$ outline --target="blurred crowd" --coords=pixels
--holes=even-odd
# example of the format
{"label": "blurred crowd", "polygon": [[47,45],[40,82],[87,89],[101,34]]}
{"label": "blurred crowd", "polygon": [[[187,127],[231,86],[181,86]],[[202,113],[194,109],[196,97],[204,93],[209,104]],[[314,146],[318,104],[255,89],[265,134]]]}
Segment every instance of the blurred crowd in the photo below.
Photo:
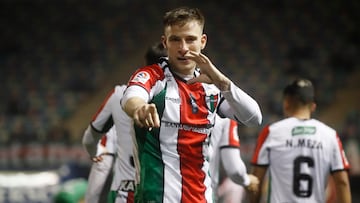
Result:
{"label": "blurred crowd", "polygon": [[[210,42],[205,51],[212,58],[214,63],[223,64],[222,70],[256,99],[261,106],[266,124],[282,117],[281,100],[281,88],[296,76],[304,76],[312,79],[317,87],[317,100],[320,112],[333,101],[335,92],[343,87],[349,76],[360,69],[359,13],[360,5],[357,1],[347,2],[332,0],[326,2],[297,0],[293,1],[265,0],[239,2],[228,0],[203,4],[190,1],[140,1],[112,0],[91,2],[66,0],[62,1],[36,1],[1,1],[0,6],[0,67],[0,78],[2,86],[0,90],[0,158],[5,167],[14,167],[13,163],[3,161],[9,154],[8,150],[22,146],[55,144],[66,146],[80,145],[79,141],[64,125],[64,121],[72,116],[79,106],[85,104],[87,99],[99,89],[110,74],[121,74],[120,66],[129,66],[125,57],[143,50],[146,45],[141,43],[161,33],[159,24],[162,12],[171,7],[182,5],[198,6],[203,10],[208,21],[205,30]],[[360,121],[359,108],[348,112],[346,120],[338,120],[343,129],[337,129],[349,152],[349,160],[355,160],[354,166],[360,165],[360,147],[356,144],[360,142]],[[239,128],[244,151],[251,151],[251,146],[259,128]]]}

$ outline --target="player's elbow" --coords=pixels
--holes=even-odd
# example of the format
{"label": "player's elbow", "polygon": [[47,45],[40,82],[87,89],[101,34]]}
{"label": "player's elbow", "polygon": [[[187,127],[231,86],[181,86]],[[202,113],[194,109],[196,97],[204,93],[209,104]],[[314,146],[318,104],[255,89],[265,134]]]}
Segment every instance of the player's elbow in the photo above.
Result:
{"label": "player's elbow", "polygon": [[225,171],[228,177],[235,183],[240,185],[244,185],[243,184],[245,180],[244,176],[247,175],[246,172],[246,170],[241,169],[243,168],[235,167],[225,167]]}
{"label": "player's elbow", "polygon": [[82,140],[82,145],[84,146],[88,146],[92,144],[94,140],[92,135],[91,134],[91,128],[92,127],[88,126],[83,135]]}
{"label": "player's elbow", "polygon": [[256,112],[246,121],[242,123],[245,124],[245,125],[250,127],[254,126],[258,126],[261,125],[262,121],[262,115],[260,111],[258,112]]}

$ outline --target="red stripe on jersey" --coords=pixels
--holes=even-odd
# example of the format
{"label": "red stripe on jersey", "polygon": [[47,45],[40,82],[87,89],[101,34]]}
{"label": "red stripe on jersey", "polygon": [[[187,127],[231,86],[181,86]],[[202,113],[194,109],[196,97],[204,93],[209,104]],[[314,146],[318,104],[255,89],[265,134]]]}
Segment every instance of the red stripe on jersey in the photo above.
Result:
{"label": "red stripe on jersey", "polygon": [[133,191],[129,191],[128,194],[126,203],[134,203],[134,192]]}
{"label": "red stripe on jersey", "polygon": [[165,76],[163,71],[161,67],[159,65],[155,64],[148,66],[146,66],[137,70],[131,77],[129,81],[128,86],[133,85],[137,85],[142,87],[148,91],[149,92],[151,88],[155,85],[157,81],[159,81],[163,80]]}
{"label": "red stripe on jersey", "polygon": [[92,121],[95,121],[97,117],[104,107],[108,101],[110,97],[114,94],[115,90],[115,88],[113,88],[108,94],[99,108],[95,114],[92,118]]}
{"label": "red stripe on jersey", "polygon": [[[207,138],[207,134],[203,134],[190,131],[192,130],[179,130],[178,139],[178,151],[180,158],[180,169],[182,177],[182,196],[181,198],[182,202],[194,202],[199,203],[206,202],[205,192],[206,188],[204,182],[206,175],[202,169],[204,160],[203,151],[203,144]],[[180,123],[192,125],[205,125],[209,124],[207,117],[209,112],[207,108],[204,89],[201,83],[187,84],[183,80],[176,79],[178,86],[181,100],[180,113]]]}
{"label": "red stripe on jersey", "polygon": [[350,165],[345,155],[345,153],[343,149],[342,143],[338,135],[339,134],[336,134],[338,145],[338,146],[340,150],[339,150],[341,153],[342,162],[344,167],[344,169],[349,169],[350,167]]}
{"label": "red stripe on jersey", "polygon": [[263,128],[263,129],[259,134],[255,150],[254,154],[251,161],[252,164],[257,164],[258,158],[259,153],[262,146],[269,134],[269,125],[268,125]]}
{"label": "red stripe on jersey", "polygon": [[231,146],[240,147],[240,143],[237,131],[238,123],[236,121],[232,120],[230,120],[229,131],[229,145]]}
{"label": "red stripe on jersey", "polygon": [[206,188],[204,182],[206,174],[201,170],[203,166],[203,160],[204,160],[202,148],[207,135],[205,134],[196,133],[191,131],[179,130],[178,151],[180,158],[180,168],[182,179],[182,193],[181,202],[194,202],[199,203],[206,202],[205,194]]}
{"label": "red stripe on jersey", "polygon": [[100,144],[104,146],[106,146],[107,140],[107,136],[105,135],[104,134],[101,138]]}
{"label": "red stripe on jersey", "polygon": [[187,84],[184,82],[176,79],[178,86],[181,100],[180,115],[180,123],[186,124],[199,125],[206,125],[210,123],[207,118],[208,114],[208,110],[206,102],[205,93],[203,87],[201,83]]}

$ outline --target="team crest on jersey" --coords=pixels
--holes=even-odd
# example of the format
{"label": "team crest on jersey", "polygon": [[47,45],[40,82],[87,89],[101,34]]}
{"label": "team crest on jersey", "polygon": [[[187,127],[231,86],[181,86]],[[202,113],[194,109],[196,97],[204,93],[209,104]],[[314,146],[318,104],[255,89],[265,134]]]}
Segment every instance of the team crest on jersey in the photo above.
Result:
{"label": "team crest on jersey", "polygon": [[217,94],[215,95],[210,95],[205,97],[207,98],[205,98],[208,109],[212,112],[214,112],[217,106],[218,102],[218,96]]}
{"label": "team crest on jersey", "polygon": [[149,73],[145,72],[146,71],[142,71],[138,73],[133,77],[134,78],[130,81],[133,82],[139,82],[143,84],[145,84],[150,78],[150,77]]}

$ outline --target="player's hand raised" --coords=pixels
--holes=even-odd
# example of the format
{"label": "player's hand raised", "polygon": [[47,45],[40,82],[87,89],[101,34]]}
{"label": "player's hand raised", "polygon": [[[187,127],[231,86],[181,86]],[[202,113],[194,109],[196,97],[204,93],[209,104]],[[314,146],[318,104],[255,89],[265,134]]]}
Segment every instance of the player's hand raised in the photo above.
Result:
{"label": "player's hand raised", "polygon": [[230,89],[230,85],[231,81],[223,74],[218,70],[208,57],[201,53],[199,53],[192,51],[188,51],[185,55],[185,57],[194,61],[195,61],[200,69],[200,76],[194,78],[189,80],[188,83],[202,82],[203,83],[213,84],[223,91],[226,91]]}

